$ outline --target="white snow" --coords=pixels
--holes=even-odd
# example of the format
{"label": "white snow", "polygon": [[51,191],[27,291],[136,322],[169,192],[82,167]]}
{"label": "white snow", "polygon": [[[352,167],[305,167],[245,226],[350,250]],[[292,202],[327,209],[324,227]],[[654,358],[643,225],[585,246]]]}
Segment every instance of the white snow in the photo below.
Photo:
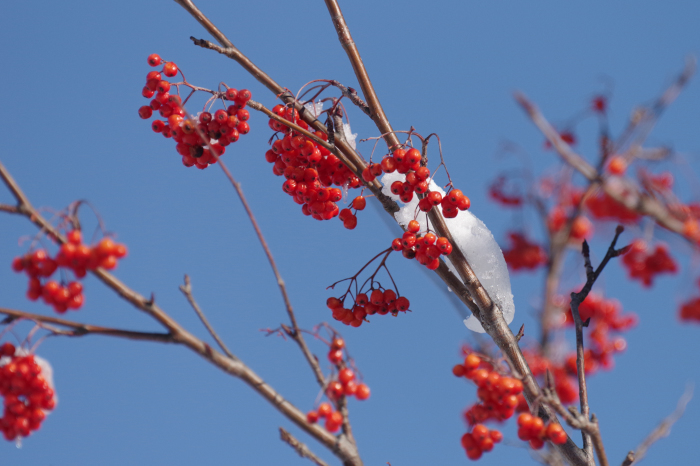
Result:
{"label": "white snow", "polygon": [[313,103],[308,101],[305,105],[304,103],[304,108],[308,111],[310,111],[317,119],[323,110],[324,104],[325,103],[320,101],[318,102]]}
{"label": "white snow", "polygon": [[[356,139],[358,134],[356,133],[353,134],[349,123],[343,123],[343,131],[345,138],[350,146],[355,150],[356,148]],[[314,103],[310,102],[304,103],[304,108],[314,114],[317,119],[323,110],[325,102],[318,101]]]}
{"label": "white snow", "polygon": [[[490,231],[481,220],[468,210],[459,212],[456,218],[444,219],[457,244],[452,247],[460,247],[477,276],[491,298],[501,309],[508,325],[513,321],[515,311],[508,270],[501,250]],[[402,207],[399,212],[395,213],[395,217],[399,224],[406,227],[409,221],[414,219],[414,215],[418,210],[418,197],[414,195],[413,200],[407,204],[403,204],[396,195],[391,193],[390,186],[396,180],[405,181],[405,176],[396,172],[382,176],[381,180],[383,184],[382,192],[399,203]],[[481,324],[473,314],[463,322],[471,330],[481,333],[485,332]],[[421,232],[425,231],[427,227],[426,215],[420,213],[417,219],[421,225]],[[445,192],[430,179],[430,190],[440,192],[444,196]],[[442,257],[452,272],[458,277],[456,270],[447,257]]]}
{"label": "white snow", "polygon": [[348,123],[343,123],[343,130],[345,137],[345,138],[350,145],[355,151],[356,147],[356,139],[358,135],[358,133],[354,133],[354,135],[351,131],[350,124]]}

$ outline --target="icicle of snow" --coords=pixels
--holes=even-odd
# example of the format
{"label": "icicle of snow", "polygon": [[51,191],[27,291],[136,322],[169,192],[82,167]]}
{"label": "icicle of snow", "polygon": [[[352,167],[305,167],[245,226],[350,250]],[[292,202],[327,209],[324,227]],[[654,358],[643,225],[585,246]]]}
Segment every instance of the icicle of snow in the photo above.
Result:
{"label": "icicle of snow", "polygon": [[[468,210],[459,212],[456,218],[444,220],[457,244],[452,246],[461,248],[472,268],[489,295],[501,309],[508,325],[513,321],[515,311],[508,270],[501,250],[490,231],[481,220]],[[416,195],[408,205],[401,203],[398,196],[391,193],[390,186],[395,181],[405,181],[405,175],[396,172],[382,176],[383,185],[382,192],[404,206],[394,215],[399,224],[406,227],[409,221],[414,220],[414,214],[418,209],[418,199]],[[472,315],[463,321],[468,329],[481,333],[485,332],[476,316]],[[418,219],[422,232],[427,229],[426,215],[418,215]],[[440,192],[444,196],[445,192],[430,179],[430,190]],[[458,277],[456,270],[448,258],[443,256],[448,268]]]}

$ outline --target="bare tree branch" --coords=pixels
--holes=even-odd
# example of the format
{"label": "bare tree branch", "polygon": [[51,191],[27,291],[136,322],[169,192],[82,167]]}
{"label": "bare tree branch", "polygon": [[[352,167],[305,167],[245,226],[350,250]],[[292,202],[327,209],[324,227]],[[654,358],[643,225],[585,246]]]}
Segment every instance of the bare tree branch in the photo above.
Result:
{"label": "bare tree branch", "polygon": [[225,354],[235,360],[239,360],[227,347],[215,331],[194,298],[192,294],[191,282],[189,276],[185,274],[184,281],[184,285],[180,285],[179,289],[183,294],[203,324]]}
{"label": "bare tree branch", "polygon": [[666,437],[670,434],[671,428],[682,416],[688,404],[693,396],[694,387],[690,383],[678,401],[676,409],[657,426],[644,440],[635,451],[630,451],[621,466],[630,466],[642,460],[651,445],[662,438]]}
{"label": "bare tree branch", "polygon": [[290,433],[286,430],[281,427],[279,428],[281,440],[285,442],[291,446],[302,458],[309,458],[312,462],[318,466],[329,466],[311,451],[308,446],[298,440]]}
{"label": "bare tree branch", "polygon": [[[625,252],[629,248],[614,249],[617,241],[624,230],[623,226],[618,226],[614,237],[603,260],[594,272],[590,257],[590,252],[587,241],[583,241],[582,253],[584,257],[587,279],[586,283],[578,293],[571,292],[571,308],[576,330],[577,364],[581,413],[583,418],[588,419],[590,412],[585,374],[585,365],[583,335],[584,324],[579,313],[579,307],[588,295],[593,285],[611,258],[616,257]],[[592,457],[592,448],[595,447],[601,466],[607,466],[608,462],[598,430],[592,434],[586,430],[582,428],[583,447],[589,457]],[[593,423],[598,424],[592,420]]]}
{"label": "bare tree branch", "polygon": [[8,316],[0,324],[8,324],[17,320],[27,320],[44,324],[52,324],[62,327],[72,329],[70,330],[64,330],[57,327],[45,327],[54,333],[67,336],[78,337],[92,334],[110,336],[134,340],[149,341],[164,343],[175,343],[173,335],[169,333],[142,332],[91,325],[59,318],[30,313],[23,311],[16,310],[0,307],[0,314]]}

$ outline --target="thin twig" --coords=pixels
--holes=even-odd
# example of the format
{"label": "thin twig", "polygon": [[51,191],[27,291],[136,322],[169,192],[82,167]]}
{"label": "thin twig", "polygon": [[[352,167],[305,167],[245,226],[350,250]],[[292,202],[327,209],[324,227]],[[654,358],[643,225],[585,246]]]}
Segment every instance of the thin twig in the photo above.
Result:
{"label": "thin twig", "polygon": [[385,141],[389,147],[398,147],[399,142],[383,110],[372,84],[367,71],[363,63],[359,52],[353,40],[337,0],[324,0],[337,33],[339,41],[345,51],[352,66],[356,77],[367,102],[368,114],[375,123],[381,134],[385,134]]}
{"label": "thin twig", "polygon": [[694,389],[693,385],[689,384],[683,394],[680,398],[674,411],[659,424],[644,440],[635,451],[630,451],[621,466],[630,466],[640,461],[645,455],[651,445],[662,438],[667,437],[670,433],[671,428],[683,415],[688,404],[692,398]]}
{"label": "thin twig", "polygon": [[[582,253],[585,261],[587,280],[581,291],[571,294],[571,308],[576,330],[577,366],[581,414],[584,418],[589,419],[590,412],[585,374],[585,365],[583,335],[584,324],[579,313],[579,307],[588,295],[593,285],[611,258],[617,257],[627,251],[628,247],[615,249],[616,243],[624,229],[621,225],[618,225],[613,239],[604,258],[596,270],[594,270],[591,263],[589,246],[586,240],[583,241]],[[589,457],[592,457],[592,448],[595,447],[601,466],[607,466],[608,463],[602,443],[599,438],[592,438],[589,432],[582,430],[583,442],[583,447]]]}
{"label": "thin twig", "polygon": [[0,204],[0,211],[3,212],[16,214],[20,214],[21,213],[17,207],[15,206],[4,204]]}
{"label": "thin twig", "polygon": [[211,325],[196,301],[193,296],[192,291],[191,282],[189,276],[185,274],[184,279],[184,285],[180,285],[179,288],[203,324],[225,354],[236,361],[238,359],[227,347],[218,335]]}
{"label": "thin twig", "polygon": [[0,322],[0,325],[5,325],[18,320],[26,320],[38,323],[53,324],[62,327],[72,329],[68,331],[60,329],[56,327],[50,328],[44,326],[54,333],[67,336],[78,337],[92,334],[110,336],[134,340],[151,341],[166,343],[176,343],[171,333],[143,332],[105,327],[76,322],[64,319],[0,307],[0,314],[9,316]]}
{"label": "thin twig", "polygon": [[307,458],[311,461],[318,466],[328,466],[328,464],[322,460],[310,450],[308,446],[301,442],[285,429],[281,427],[279,428],[281,440],[285,442],[291,446],[302,458]]}

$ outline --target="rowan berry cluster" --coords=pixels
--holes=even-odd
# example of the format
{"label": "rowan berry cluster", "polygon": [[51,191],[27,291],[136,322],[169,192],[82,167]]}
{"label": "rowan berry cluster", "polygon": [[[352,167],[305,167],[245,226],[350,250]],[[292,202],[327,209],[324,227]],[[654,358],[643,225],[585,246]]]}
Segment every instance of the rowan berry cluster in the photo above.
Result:
{"label": "rowan berry cluster", "polygon": [[549,370],[554,379],[554,387],[558,397],[563,404],[570,404],[578,399],[578,391],[576,379],[571,376],[564,364],[555,364],[535,350],[523,350],[523,354],[534,376],[537,377],[543,376]]}
{"label": "rowan berry cluster", "polygon": [[464,377],[476,384],[479,401],[464,412],[465,419],[472,430],[462,436],[461,443],[470,459],[475,460],[481,457],[482,453],[492,451],[494,444],[502,440],[502,434],[496,430],[490,430],[481,423],[490,420],[503,421],[513,416],[516,411],[521,412],[529,409],[526,401],[522,393],[523,389],[522,383],[519,379],[503,375],[496,371],[493,365],[476,354],[465,348],[465,358],[462,364],[455,365],[452,370],[453,374],[458,377]]}
{"label": "rowan berry cluster", "polygon": [[665,244],[658,244],[652,251],[645,241],[638,239],[632,242],[630,250],[622,257],[622,262],[626,269],[630,278],[641,281],[644,287],[652,287],[654,276],[664,273],[676,273],[678,270],[677,264],[669,254],[668,249]]}
{"label": "rowan berry cluster", "polygon": [[326,391],[328,398],[332,400],[336,400],[344,396],[354,396],[359,400],[365,400],[369,398],[370,394],[370,389],[365,383],[358,383],[355,372],[347,366],[347,358],[343,356],[345,345],[343,338],[335,337],[332,341],[329,349],[328,358],[335,366],[338,372],[337,377],[328,384]]}
{"label": "rowan berry cluster", "polygon": [[399,148],[394,150],[391,155],[386,155],[379,164],[373,163],[364,169],[362,176],[365,181],[370,182],[374,180],[383,173],[390,173],[397,172],[405,175],[405,181],[394,181],[390,187],[392,193],[399,196],[400,200],[405,203],[411,202],[415,194],[423,196],[418,204],[420,211],[429,212],[433,207],[440,206],[444,218],[455,218],[459,212],[469,209],[471,200],[458,189],[451,189],[444,197],[440,192],[430,191],[429,186],[431,171],[426,167],[421,165],[422,157],[420,151],[414,148],[404,149]]}
{"label": "rowan berry cluster", "polygon": [[640,215],[626,207],[612,198],[606,192],[601,192],[586,199],[585,206],[593,218],[600,220],[612,220],[626,224],[635,223],[641,219]]}
{"label": "rowan berry cluster", "polygon": [[[336,377],[328,383],[325,393],[329,400],[336,401],[343,397],[354,396],[359,400],[365,400],[369,398],[370,394],[370,389],[365,383],[357,383],[355,372],[347,366],[344,354],[345,343],[343,339],[336,336],[332,340],[328,354],[328,358],[335,366],[338,372]],[[312,424],[318,422],[321,418],[325,418],[325,428],[330,432],[337,432],[341,427],[343,420],[342,414],[338,411],[334,411],[330,402],[321,402],[316,410],[309,411],[306,417],[308,422]]]}
{"label": "rowan berry cluster", "polygon": [[30,279],[27,294],[28,299],[35,301],[41,297],[45,303],[52,305],[57,313],[65,313],[68,309],[77,310],[84,304],[83,285],[77,281],[72,281],[66,284],[60,284],[55,280],[49,280],[42,284],[42,280],[51,277],[58,268],[70,269],[78,279],[84,278],[88,270],[94,270],[100,267],[109,270],[116,268],[118,260],[126,256],[127,250],[123,244],[115,243],[112,239],[105,237],[96,245],[91,247],[82,243],[82,233],[78,230],[71,230],[66,234],[68,241],[60,246],[59,250],[55,257],[51,258],[46,250],[38,249],[12,260],[12,269],[18,273],[24,271]]}
{"label": "rowan berry cluster", "polygon": [[[618,334],[628,330],[635,326],[637,322],[637,316],[631,313],[623,315],[620,303],[612,299],[606,299],[596,293],[590,293],[579,307],[579,313],[583,323],[590,319],[588,326],[589,331],[588,340],[584,354],[584,370],[586,374],[593,374],[601,368],[608,370],[612,368],[614,363],[613,355],[626,349],[627,344],[624,338],[620,336],[612,336],[613,331]],[[577,399],[577,393],[574,382],[577,374],[576,355],[574,351],[564,358],[563,364],[555,364],[541,357],[529,352],[524,354],[535,376],[543,374],[548,368],[555,378],[557,392],[563,404],[571,403]],[[566,306],[566,310],[562,313],[563,317],[562,326],[572,326],[574,322],[570,307],[565,304],[566,300],[562,296],[554,298],[558,305]]]}
{"label": "rowan berry cluster", "polygon": [[522,269],[534,269],[547,263],[548,258],[546,253],[540,245],[530,242],[523,233],[514,232],[507,233],[511,243],[511,248],[503,252],[504,258],[509,268],[515,271]]}
{"label": "rowan berry cluster", "polygon": [[0,419],[0,428],[5,439],[11,441],[21,437],[27,437],[34,431],[38,430],[45,417],[45,411],[53,410],[56,404],[55,394],[53,389],[44,377],[41,366],[37,362],[33,355],[24,353],[9,342],[0,345],[0,394],[4,399],[4,410],[3,415]]}
{"label": "rowan berry cluster", "polygon": [[[329,220],[339,215],[340,210],[337,204],[343,197],[342,191],[332,185],[352,189],[360,187],[361,182],[338,158],[322,145],[288,128],[277,120],[269,119],[269,126],[275,131],[277,136],[282,135],[265,154],[266,161],[273,164],[273,173],[278,176],[283,176],[287,179],[282,186],[283,191],[291,196],[296,203],[301,205],[302,213],[317,220]],[[278,116],[298,125],[304,129],[308,129],[306,122],[300,118],[296,109],[277,104],[272,110]],[[347,229],[354,229],[358,220],[348,209],[344,209],[341,219]],[[314,135],[323,140],[327,140],[327,135],[321,131],[316,131]]]}
{"label": "rowan berry cluster", "polygon": [[[579,215],[574,220],[572,224],[569,239],[573,241],[581,241],[590,237],[593,232],[593,225],[585,216]],[[567,213],[567,209],[559,205],[551,209],[548,215],[548,226],[552,232],[557,232],[563,229],[566,224],[569,220],[569,214]]]}
{"label": "rowan berry cluster", "polygon": [[506,184],[508,180],[506,176],[498,176],[489,187],[488,193],[490,198],[503,206],[512,207],[520,207],[523,203],[523,197],[518,193],[514,193],[506,192],[507,187]]}
{"label": "rowan berry cluster", "polygon": [[[176,76],[178,72],[182,73],[174,62],[165,62],[155,53],[148,57],[148,64],[155,67],[164,64],[162,71],[152,71],[147,74],[146,84],[141,93],[146,98],[153,98],[148,106],[139,107],[139,116],[143,119],[149,119],[156,110],[164,120],[154,120],[151,126],[154,132],[163,134],[165,138],[171,138],[177,143],[176,150],[182,157],[182,163],[187,167],[195,166],[199,169],[203,169],[216,162],[216,157],[223,155],[227,146],[238,141],[241,134],[246,134],[251,130],[248,121],[250,116],[245,107],[252,96],[250,91],[231,88],[215,95],[225,100],[234,102],[225,109],[219,109],[213,114],[207,111],[199,113],[197,117],[187,117],[180,95],[169,94],[173,84],[161,78]],[[179,94],[180,83],[175,85]]]}
{"label": "rowan berry cluster", "polygon": [[682,304],[679,312],[679,316],[682,321],[693,321],[700,322],[700,296],[692,299],[687,302]]}
{"label": "rowan berry cluster", "polygon": [[346,324],[354,327],[358,327],[366,320],[366,316],[371,315],[385,315],[389,313],[395,316],[400,312],[405,312],[409,311],[410,302],[406,297],[400,296],[393,290],[389,289],[374,288],[368,291],[369,295],[363,292],[356,295],[352,308],[344,308],[344,301],[348,295],[347,293],[341,299],[333,297],[328,298],[326,303],[329,309],[331,309],[333,318]]}
{"label": "rowan berry cluster", "polygon": [[504,437],[499,430],[490,430],[482,424],[478,424],[473,427],[472,432],[468,432],[463,435],[461,439],[461,443],[465,450],[468,458],[472,460],[476,460],[480,458],[484,452],[490,452],[494,447],[495,443],[500,443]]}
{"label": "rowan berry cluster", "polygon": [[465,356],[463,364],[455,365],[452,370],[453,374],[458,377],[464,377],[474,382],[477,387],[477,394],[479,401],[466,410],[464,414],[467,423],[471,426],[490,420],[502,421],[512,417],[515,412],[529,409],[522,393],[523,389],[522,382],[515,378],[501,375],[489,362],[484,361],[476,353],[470,353]]}
{"label": "rowan berry cluster", "polygon": [[529,413],[521,413],[517,419],[518,431],[517,436],[524,441],[528,441],[533,449],[540,449],[544,446],[544,442],[548,440],[555,444],[562,444],[566,442],[567,438],[567,434],[559,423],[553,422],[545,425],[543,420],[539,416],[534,416]]}
{"label": "rowan berry cluster", "polygon": [[392,241],[391,248],[395,251],[401,251],[404,257],[408,259],[416,259],[420,264],[425,266],[430,270],[436,270],[439,266],[439,257],[442,255],[449,255],[452,251],[452,246],[448,239],[444,237],[438,237],[430,231],[423,235],[419,235],[420,227],[419,221],[412,220],[408,223],[407,230],[400,238],[396,238]]}

